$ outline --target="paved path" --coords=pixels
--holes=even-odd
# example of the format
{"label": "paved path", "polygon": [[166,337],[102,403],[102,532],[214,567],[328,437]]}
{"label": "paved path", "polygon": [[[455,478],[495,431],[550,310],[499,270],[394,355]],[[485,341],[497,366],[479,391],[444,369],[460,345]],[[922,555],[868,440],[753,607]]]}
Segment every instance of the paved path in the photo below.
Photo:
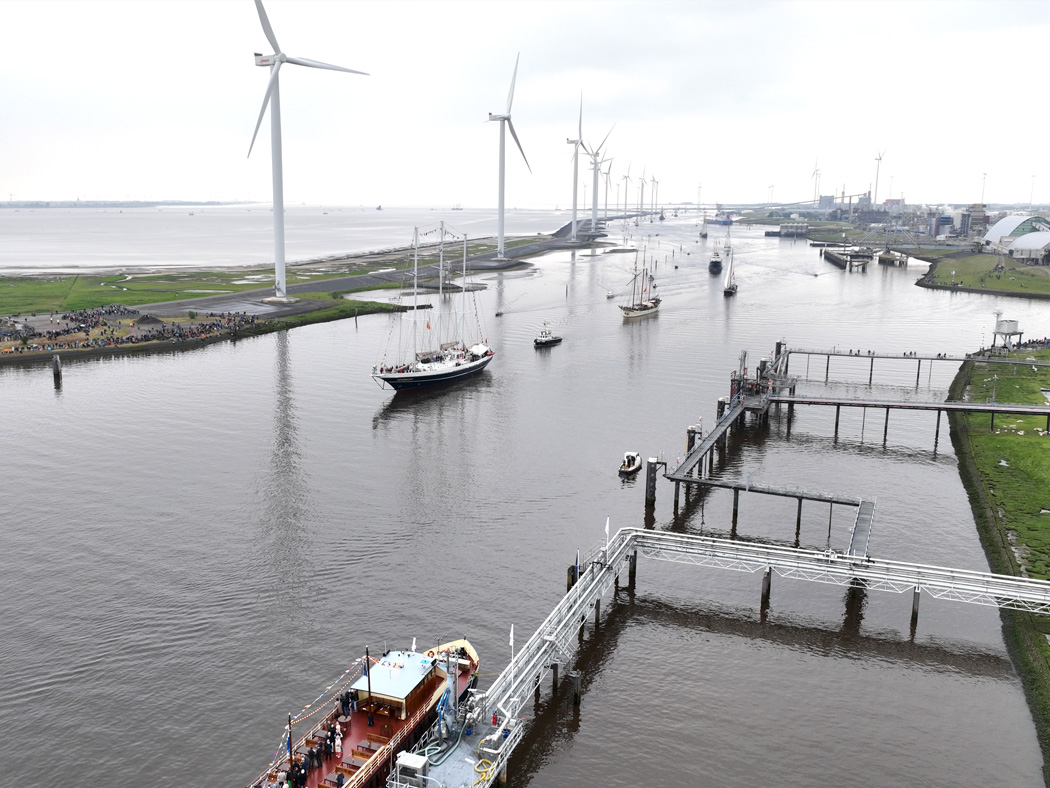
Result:
{"label": "paved path", "polygon": [[[273,296],[273,287],[258,289],[135,306],[142,312],[158,316],[171,316],[184,315],[191,310],[201,313],[242,312],[270,318],[283,317],[307,313],[331,306],[331,301],[325,300],[304,299],[292,304],[280,305],[265,303],[265,299]],[[528,264],[521,259],[551,251],[588,248],[590,243],[600,233],[575,243],[559,237],[547,238],[534,242],[505,249],[506,259],[497,259],[495,251],[467,258],[467,266],[470,271],[497,271]],[[406,277],[405,268],[394,271],[350,275],[289,285],[287,289],[290,296],[311,292],[331,292],[363,288],[375,288],[393,282],[400,284]],[[420,279],[431,280],[438,278],[437,264],[428,264],[420,268]]]}

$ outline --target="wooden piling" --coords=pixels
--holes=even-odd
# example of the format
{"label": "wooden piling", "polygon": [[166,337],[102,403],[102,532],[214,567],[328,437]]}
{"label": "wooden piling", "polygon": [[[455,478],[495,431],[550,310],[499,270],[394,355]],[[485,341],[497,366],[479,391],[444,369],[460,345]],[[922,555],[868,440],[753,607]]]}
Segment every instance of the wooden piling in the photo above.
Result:
{"label": "wooden piling", "polygon": [[629,591],[633,593],[635,588],[637,563],[637,551],[633,551],[629,557],[628,582]]}
{"label": "wooden piling", "polygon": [[573,697],[573,705],[577,707],[581,706],[581,684],[579,672],[573,671],[568,674],[568,678],[572,687]]}
{"label": "wooden piling", "polygon": [[553,684],[553,691],[557,693],[559,681],[559,663],[555,662],[551,666],[552,670]]}
{"label": "wooden piling", "polygon": [[870,361],[869,376],[869,386],[872,385],[873,375],[874,356],[872,356]]}
{"label": "wooden piling", "polygon": [[655,505],[656,492],[657,470],[660,464],[656,458],[651,457],[647,459],[646,476],[646,483],[645,502],[647,506]]}
{"label": "wooden piling", "polygon": [[768,607],[770,601],[771,589],[771,581],[772,573],[771,568],[767,567],[764,571],[762,580],[761,601],[762,608]]}
{"label": "wooden piling", "polygon": [[884,428],[883,442],[885,443],[887,439],[888,431],[888,423],[890,412],[890,407],[886,407],[886,412]]}
{"label": "wooden piling", "polygon": [[732,530],[736,530],[738,519],[739,497],[739,489],[734,489],[733,507],[732,516]]}
{"label": "wooden piling", "polygon": [[834,438],[837,439],[838,433],[841,405],[836,405],[834,429]]}
{"label": "wooden piling", "polygon": [[911,626],[913,631],[917,625],[919,611],[920,591],[919,587],[917,585],[913,591],[913,595],[911,617]]}
{"label": "wooden piling", "polygon": [[601,599],[600,597],[595,600],[594,611],[594,628],[596,632],[599,628],[600,622],[600,617]]}

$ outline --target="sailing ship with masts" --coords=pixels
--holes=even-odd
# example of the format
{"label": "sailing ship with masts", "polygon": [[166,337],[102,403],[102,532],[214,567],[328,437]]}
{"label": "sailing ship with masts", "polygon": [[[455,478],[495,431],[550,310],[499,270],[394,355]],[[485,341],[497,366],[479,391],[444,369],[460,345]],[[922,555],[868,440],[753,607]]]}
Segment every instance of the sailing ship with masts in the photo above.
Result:
{"label": "sailing ship with masts", "polygon": [[636,252],[635,265],[635,273],[630,283],[630,302],[620,306],[624,320],[657,313],[661,303],[661,297],[652,295],[652,290],[655,286],[653,274],[643,265],[642,270],[638,270]]}
{"label": "sailing ship with masts", "polygon": [[[422,315],[418,298],[419,229],[415,228],[413,239],[413,302],[410,310],[402,316],[398,356],[389,363],[386,356],[372,369],[372,377],[384,388],[387,384],[396,391],[456,381],[481,372],[493,360],[494,352],[481,338],[480,321],[475,310],[475,319],[471,325],[466,319],[467,301],[466,260],[467,256],[467,237],[463,235],[463,273],[461,307],[458,319],[450,320],[453,315]],[[443,275],[443,255],[445,227],[442,221],[439,248],[439,280]]]}

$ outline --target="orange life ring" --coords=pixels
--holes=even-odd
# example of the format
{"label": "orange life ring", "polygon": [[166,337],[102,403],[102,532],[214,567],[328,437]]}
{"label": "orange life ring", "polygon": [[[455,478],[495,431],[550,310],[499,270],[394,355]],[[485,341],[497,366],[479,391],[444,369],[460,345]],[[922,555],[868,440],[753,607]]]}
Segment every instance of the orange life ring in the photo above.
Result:
{"label": "orange life ring", "polygon": [[427,656],[432,657],[436,656],[435,655],[435,653],[433,650],[429,650],[427,653]]}

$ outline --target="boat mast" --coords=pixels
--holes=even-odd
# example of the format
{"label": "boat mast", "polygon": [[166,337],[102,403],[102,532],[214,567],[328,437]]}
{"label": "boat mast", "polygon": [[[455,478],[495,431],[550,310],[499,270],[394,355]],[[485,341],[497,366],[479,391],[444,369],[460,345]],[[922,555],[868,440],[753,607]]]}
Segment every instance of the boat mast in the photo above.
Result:
{"label": "boat mast", "polygon": [[417,348],[418,320],[418,227],[414,228],[413,245],[413,329],[412,333],[413,339],[413,363],[417,359],[418,347]]}
{"label": "boat mast", "polygon": [[443,242],[445,233],[443,219],[440,223],[439,252],[439,260],[438,264],[439,280],[439,305],[441,302],[441,298],[443,294],[443,276],[444,272],[443,267]]}
{"label": "boat mast", "polygon": [[467,253],[467,237],[464,233],[463,242],[463,276],[461,284],[462,295],[461,304],[460,333],[460,342],[464,352],[466,349],[465,320],[466,306],[466,275]]}

